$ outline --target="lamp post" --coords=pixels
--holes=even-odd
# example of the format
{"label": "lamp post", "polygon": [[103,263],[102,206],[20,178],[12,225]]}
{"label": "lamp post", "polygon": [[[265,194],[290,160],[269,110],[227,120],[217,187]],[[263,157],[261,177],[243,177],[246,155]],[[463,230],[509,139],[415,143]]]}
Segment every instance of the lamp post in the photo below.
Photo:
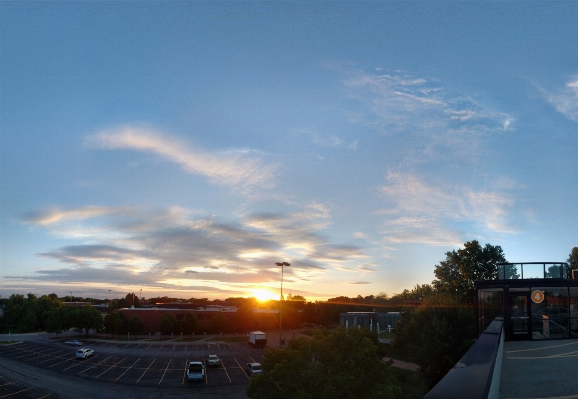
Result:
{"label": "lamp post", "polygon": [[279,347],[281,347],[282,339],[282,304],[283,296],[282,292],[283,282],[284,270],[284,266],[290,266],[290,263],[286,262],[276,262],[275,265],[281,267],[282,271],[281,286],[280,292],[279,313],[280,318],[279,319],[280,326],[279,335]]}

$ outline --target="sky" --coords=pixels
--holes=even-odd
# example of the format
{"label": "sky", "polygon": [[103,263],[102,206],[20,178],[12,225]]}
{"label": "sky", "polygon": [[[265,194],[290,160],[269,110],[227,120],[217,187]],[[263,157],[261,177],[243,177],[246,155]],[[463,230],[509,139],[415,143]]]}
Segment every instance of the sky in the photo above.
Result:
{"label": "sky", "polygon": [[1,1],[0,12],[0,295],[35,293],[104,298],[134,292],[146,298],[165,295],[183,298],[280,297],[281,270],[275,262],[290,262],[283,270],[283,294],[301,295],[311,301],[340,296],[395,294],[433,280],[435,266],[451,251],[472,240],[501,246],[508,262],[565,261],[578,240],[578,3],[571,1],[456,2],[452,1],[183,2],[171,1],[53,2]]}

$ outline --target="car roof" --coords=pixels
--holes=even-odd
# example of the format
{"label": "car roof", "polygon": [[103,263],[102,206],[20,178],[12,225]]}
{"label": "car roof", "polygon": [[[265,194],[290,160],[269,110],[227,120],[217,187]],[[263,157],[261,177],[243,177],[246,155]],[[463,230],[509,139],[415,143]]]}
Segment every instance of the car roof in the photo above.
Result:
{"label": "car roof", "polygon": [[249,365],[253,366],[258,365],[256,366],[260,366],[260,363],[253,362],[255,363],[249,363]]}
{"label": "car roof", "polygon": [[201,365],[204,363],[196,361],[192,361],[188,363],[190,364],[188,365]]}

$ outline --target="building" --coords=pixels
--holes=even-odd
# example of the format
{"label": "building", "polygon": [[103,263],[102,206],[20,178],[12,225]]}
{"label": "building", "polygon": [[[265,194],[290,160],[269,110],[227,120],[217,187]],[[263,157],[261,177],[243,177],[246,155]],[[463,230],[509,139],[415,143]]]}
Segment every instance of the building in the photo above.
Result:
{"label": "building", "polygon": [[503,317],[505,340],[540,340],[570,338],[578,337],[578,273],[570,274],[566,263],[560,262],[531,262],[529,263],[505,263],[498,266],[498,279],[492,280],[476,281],[478,333],[481,335],[496,317]]}
{"label": "building", "polygon": [[376,313],[378,312],[347,312],[345,313],[340,313],[340,323],[345,326],[357,326],[363,328],[368,328],[372,327],[375,328],[379,325],[380,330],[386,330],[390,325],[393,329],[397,320],[401,316],[400,312]]}

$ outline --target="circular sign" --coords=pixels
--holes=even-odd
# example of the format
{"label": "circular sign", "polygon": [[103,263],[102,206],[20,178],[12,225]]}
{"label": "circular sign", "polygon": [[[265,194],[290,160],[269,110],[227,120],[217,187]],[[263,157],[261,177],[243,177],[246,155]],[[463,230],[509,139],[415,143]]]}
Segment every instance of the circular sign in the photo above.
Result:
{"label": "circular sign", "polygon": [[534,303],[539,303],[543,302],[544,298],[544,294],[543,292],[539,290],[536,290],[532,292],[531,298]]}

